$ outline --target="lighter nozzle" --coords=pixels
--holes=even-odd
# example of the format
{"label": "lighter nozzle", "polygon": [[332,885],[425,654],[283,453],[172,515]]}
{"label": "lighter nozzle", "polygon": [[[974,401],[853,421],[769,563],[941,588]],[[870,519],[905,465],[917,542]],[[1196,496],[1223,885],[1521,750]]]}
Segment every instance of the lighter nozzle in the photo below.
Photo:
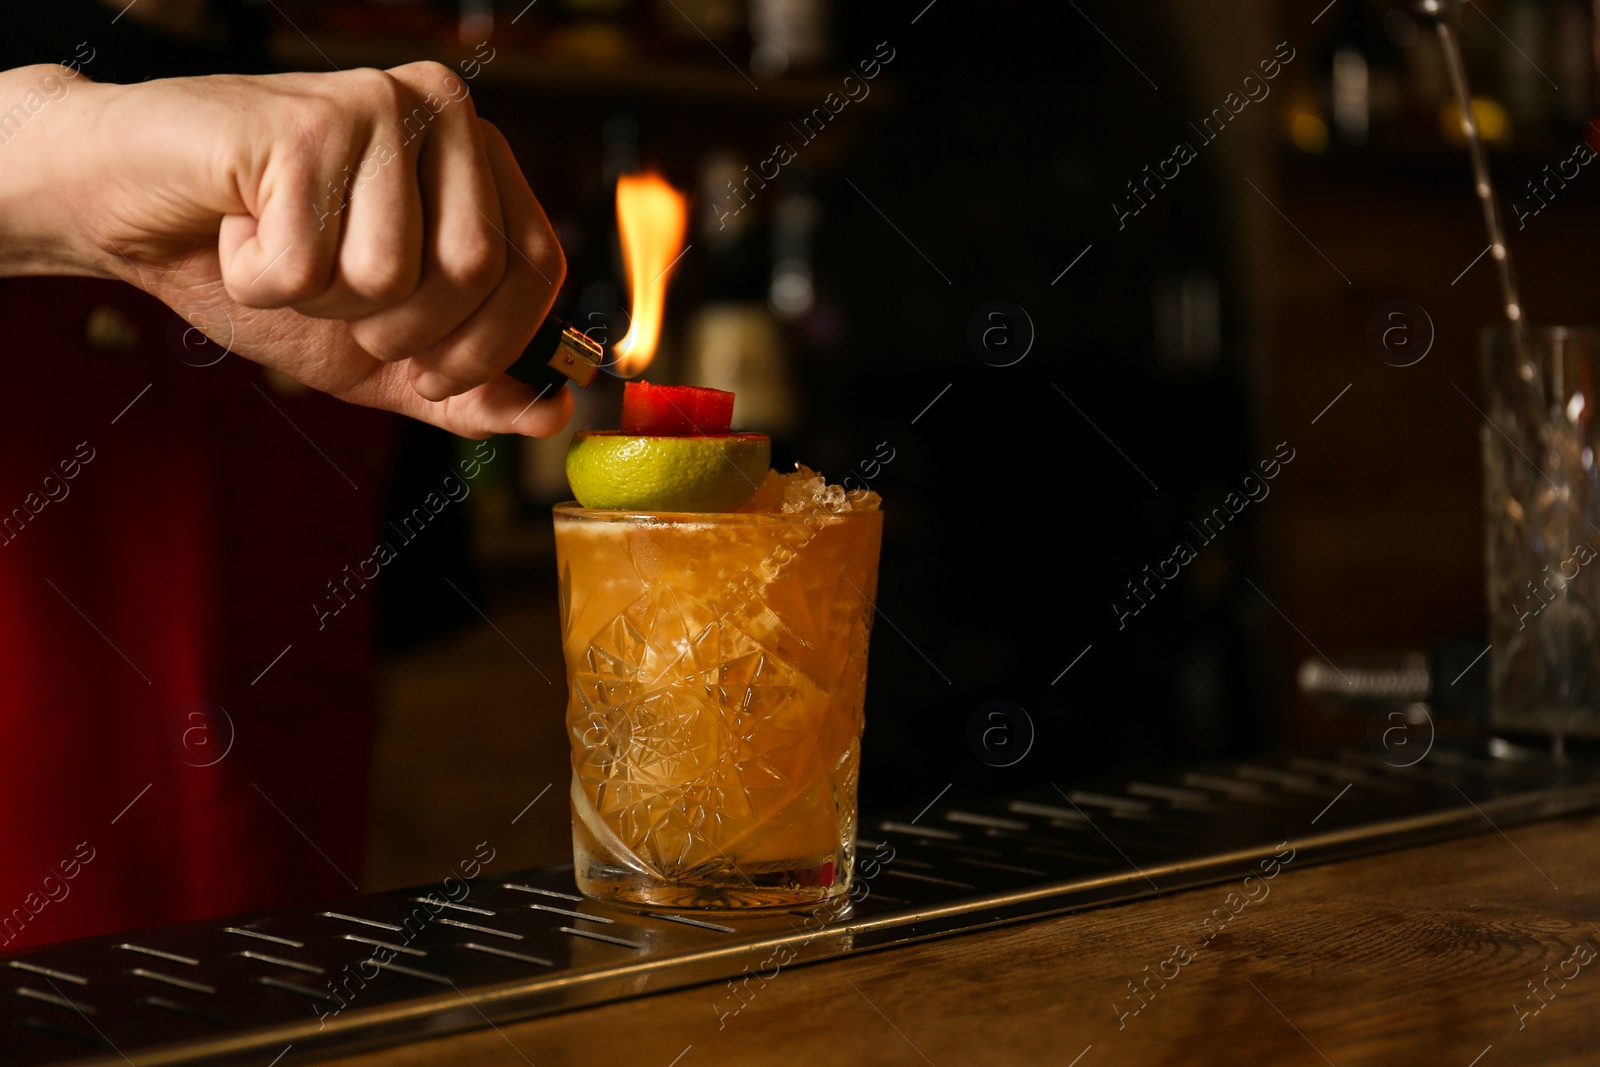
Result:
{"label": "lighter nozzle", "polygon": [[585,387],[591,383],[599,370],[604,358],[604,349],[586,335],[571,326],[566,326],[562,331],[560,341],[549,365],[565,376]]}

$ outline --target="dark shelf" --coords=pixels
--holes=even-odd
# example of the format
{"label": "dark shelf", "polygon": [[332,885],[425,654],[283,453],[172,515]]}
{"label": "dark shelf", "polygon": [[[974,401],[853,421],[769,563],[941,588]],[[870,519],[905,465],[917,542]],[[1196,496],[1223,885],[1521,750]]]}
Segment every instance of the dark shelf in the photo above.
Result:
{"label": "dark shelf", "polygon": [[[838,92],[846,71],[792,75],[762,81],[728,61],[694,62],[641,55],[610,60],[530,50],[524,47],[496,44],[493,61],[480,64],[476,83],[495,87],[626,100],[711,105],[726,109],[762,111],[805,111],[820,106],[829,92]],[[357,67],[385,68],[430,58],[458,70],[478,59],[468,46],[428,39],[314,32],[308,35],[284,28],[275,35],[269,48],[275,61],[286,67],[305,70],[347,69]],[[850,105],[850,110],[885,108],[895,98],[894,86],[880,77],[867,97]]]}
{"label": "dark shelf", "polygon": [[[1357,148],[1341,146],[1316,154],[1304,152],[1282,141],[1277,154],[1286,174],[1298,176],[1320,173],[1341,176],[1389,177],[1401,181],[1423,183],[1442,182],[1451,187],[1471,188],[1471,172],[1467,147],[1435,139],[1393,140]],[[1525,179],[1539,172],[1546,164],[1553,166],[1569,158],[1581,140],[1581,134],[1574,133],[1569,137],[1549,134],[1488,146],[1488,162],[1502,187],[1514,178]],[[1582,185],[1592,165],[1583,167],[1571,184]],[[1501,188],[1501,196],[1513,194],[1511,188]]]}

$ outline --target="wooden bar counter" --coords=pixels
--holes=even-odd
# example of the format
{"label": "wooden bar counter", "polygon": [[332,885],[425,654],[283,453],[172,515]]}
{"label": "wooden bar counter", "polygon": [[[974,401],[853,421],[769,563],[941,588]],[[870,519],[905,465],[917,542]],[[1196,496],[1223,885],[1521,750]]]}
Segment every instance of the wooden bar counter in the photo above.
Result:
{"label": "wooden bar counter", "polygon": [[[1455,1067],[1600,1064],[1600,815],[1529,825],[1432,846],[1300,869],[1290,864],[1242,907],[1236,882],[784,970],[761,987],[751,981],[742,1011],[718,1018],[736,1003],[726,984],[696,987],[331,1061],[339,1067],[418,1067],[449,1064],[686,1067],[749,1065],[1050,1065],[1056,1067],[1150,1064],[1336,1065],[1440,1064]],[[1231,919],[1206,942],[1206,922],[1218,908]],[[1177,945],[1189,946],[1193,958],[1174,957]]]}

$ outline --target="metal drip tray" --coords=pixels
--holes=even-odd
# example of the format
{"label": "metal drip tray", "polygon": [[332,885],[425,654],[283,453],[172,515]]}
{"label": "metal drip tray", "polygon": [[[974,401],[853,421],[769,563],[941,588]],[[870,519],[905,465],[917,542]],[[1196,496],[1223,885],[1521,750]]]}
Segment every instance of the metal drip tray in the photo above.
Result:
{"label": "metal drip tray", "polygon": [[573,888],[570,864],[413,890],[363,896],[316,907],[61,944],[0,960],[0,1044],[8,1064],[288,1063],[352,1049],[398,1043],[704,982],[735,979],[785,966],[1242,877],[1288,846],[1295,866],[1463,835],[1600,806],[1600,766],[1500,761],[1435,750],[1422,767],[1394,768],[1365,752],[1318,759],[1283,757],[1064,790],[1052,787],[972,802],[941,800],[922,811],[888,812],[860,822],[856,900],[849,906],[744,917],[633,914],[584,900]]}

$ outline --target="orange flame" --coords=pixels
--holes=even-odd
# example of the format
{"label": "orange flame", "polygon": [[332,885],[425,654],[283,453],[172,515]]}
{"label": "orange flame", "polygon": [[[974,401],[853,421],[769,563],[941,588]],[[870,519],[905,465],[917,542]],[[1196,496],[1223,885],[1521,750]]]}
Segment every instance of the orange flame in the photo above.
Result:
{"label": "orange flame", "polygon": [[687,199],[657,174],[625,175],[618,178],[616,205],[624,259],[631,295],[631,323],[628,333],[615,346],[618,374],[629,378],[643,371],[652,359],[659,344],[668,276],[682,254],[687,222]]}

